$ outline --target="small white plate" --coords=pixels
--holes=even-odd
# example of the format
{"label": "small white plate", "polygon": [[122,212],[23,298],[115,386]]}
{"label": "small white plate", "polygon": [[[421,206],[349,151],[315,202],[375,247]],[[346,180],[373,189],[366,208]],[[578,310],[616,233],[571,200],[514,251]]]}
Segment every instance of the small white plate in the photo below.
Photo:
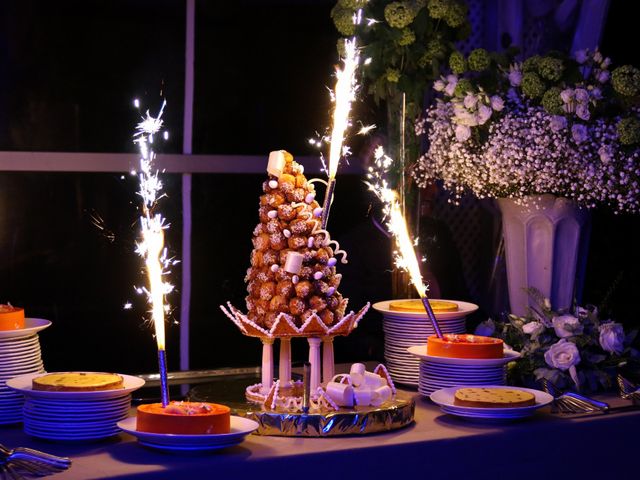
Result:
{"label": "small white plate", "polygon": [[452,365],[479,366],[485,366],[502,365],[515,360],[520,357],[520,353],[509,350],[504,350],[504,357],[499,359],[469,359],[433,356],[426,353],[427,348],[426,345],[408,347],[407,351],[411,354],[423,360],[435,363]]}
{"label": "small white plate", "polygon": [[[495,385],[490,385],[491,388],[518,390],[528,392],[534,395],[536,404],[532,406],[505,408],[487,408],[458,406],[454,404],[454,399],[455,391],[462,386],[444,388],[431,393],[430,397],[432,401],[442,407],[446,407],[446,413],[464,417],[482,418],[489,419],[508,419],[523,418],[534,414],[536,410],[550,404],[553,400],[552,396],[542,391],[518,387]],[[463,385],[466,387],[487,387],[487,385]]]}
{"label": "small white plate", "polygon": [[136,417],[130,417],[117,423],[118,427],[124,431],[136,437],[141,444],[157,449],[169,451],[183,451],[187,450],[196,451],[203,451],[219,449],[240,444],[245,438],[248,435],[255,431],[259,426],[257,422],[246,418],[235,416],[231,416],[231,432],[227,434],[177,435],[179,434],[160,434],[156,433],[140,432],[136,430]]}
{"label": "small white plate", "polygon": [[33,335],[38,332],[50,326],[51,325],[51,321],[43,319],[33,318],[25,318],[25,328],[13,330],[0,330],[0,341],[5,339],[25,337]]}
{"label": "small white plate", "polygon": [[14,378],[7,381],[7,386],[21,392],[28,397],[39,398],[43,398],[55,400],[82,400],[86,401],[93,400],[114,398],[126,395],[140,388],[144,385],[145,381],[139,377],[123,374],[119,374],[124,379],[124,388],[118,389],[95,391],[69,392],[65,391],[55,391],[33,390],[32,385],[32,380],[45,374],[30,374]]}
{"label": "small white plate", "polygon": [[[458,304],[458,310],[451,312],[434,312],[437,320],[443,319],[441,320],[457,319],[468,315],[476,311],[479,307],[474,304],[466,302],[451,300],[441,300]],[[406,318],[410,319],[421,318],[427,318],[426,312],[405,312],[390,310],[389,306],[392,301],[398,301],[397,299],[375,303],[372,307],[386,316],[388,315],[398,318]]]}

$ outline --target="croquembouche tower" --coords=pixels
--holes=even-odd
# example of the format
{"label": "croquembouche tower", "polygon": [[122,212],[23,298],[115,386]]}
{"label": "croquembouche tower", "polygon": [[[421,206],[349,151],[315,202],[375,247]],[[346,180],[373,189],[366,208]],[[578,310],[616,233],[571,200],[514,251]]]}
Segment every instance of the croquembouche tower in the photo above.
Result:
{"label": "croquembouche tower", "polygon": [[275,340],[279,340],[279,363],[278,388],[282,397],[296,398],[301,396],[300,385],[291,381],[291,340],[295,337],[306,338],[309,344],[310,380],[310,392],[318,392],[321,382],[329,382],[334,375],[333,338],[339,335],[345,336],[351,333],[368,309],[369,303],[356,313],[346,313],[347,301],[339,291],[341,276],[335,269],[339,260],[345,264],[347,255],[321,226],[322,206],[317,202],[313,181],[306,180],[303,167],[294,161],[292,155],[283,150],[270,153],[267,170],[269,178],[264,181],[259,207],[259,222],[253,232],[253,251],[245,280],[247,284],[246,314],[229,303],[221,309],[236,324],[243,334],[260,338],[263,345],[261,383],[247,388],[247,397],[252,401],[263,402],[274,397],[274,374],[273,347]]}

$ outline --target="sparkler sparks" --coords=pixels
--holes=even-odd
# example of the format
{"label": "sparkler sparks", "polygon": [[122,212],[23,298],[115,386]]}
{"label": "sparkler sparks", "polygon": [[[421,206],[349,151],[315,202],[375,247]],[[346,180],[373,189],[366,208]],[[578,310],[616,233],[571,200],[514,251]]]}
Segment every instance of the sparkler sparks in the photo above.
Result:
{"label": "sparkler sparks", "polygon": [[419,295],[430,320],[438,337],[443,338],[439,325],[427,297],[427,288],[424,284],[420,270],[418,260],[414,248],[417,241],[413,242],[409,233],[399,200],[397,192],[389,187],[385,174],[392,165],[393,160],[385,154],[382,147],[378,146],[374,153],[375,167],[370,167],[367,175],[369,188],[383,203],[383,212],[387,220],[386,225],[389,231],[395,238],[397,249],[394,253],[396,267],[408,271],[412,283]]}
{"label": "sparkler sparks", "polygon": [[150,308],[151,317],[154,327],[158,351],[161,382],[162,403],[165,407],[169,401],[167,381],[165,326],[165,314],[170,311],[170,306],[165,301],[166,297],[174,288],[172,284],[165,280],[170,272],[170,267],[178,262],[174,259],[168,257],[166,248],[164,244],[164,232],[169,226],[162,215],[154,211],[158,201],[163,196],[161,193],[163,185],[157,170],[153,170],[153,165],[156,155],[153,149],[154,136],[161,130],[163,124],[162,115],[166,102],[163,103],[157,117],[152,117],[147,110],[144,118],[137,126],[133,141],[138,145],[140,153],[139,189],[138,194],[142,199],[142,214],[140,218],[141,240],[136,245],[136,252],[143,258],[148,281],[148,287],[140,287],[136,290],[146,295]]}

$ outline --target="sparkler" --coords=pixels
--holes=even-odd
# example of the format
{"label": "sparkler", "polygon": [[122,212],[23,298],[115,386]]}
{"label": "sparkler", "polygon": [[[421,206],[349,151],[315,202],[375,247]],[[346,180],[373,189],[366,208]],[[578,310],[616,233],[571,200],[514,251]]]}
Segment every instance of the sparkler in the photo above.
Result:
{"label": "sparkler", "polygon": [[369,180],[367,184],[369,188],[383,203],[383,212],[387,220],[386,225],[389,231],[395,238],[397,249],[394,253],[396,266],[408,272],[412,283],[420,297],[429,318],[438,337],[442,340],[443,336],[440,328],[427,296],[427,289],[423,281],[415,251],[415,242],[411,240],[397,192],[390,188],[384,174],[392,166],[393,160],[385,154],[383,149],[380,145],[374,153],[375,159],[375,167],[370,167],[367,176]]}
{"label": "sparkler", "polygon": [[[156,156],[153,148],[154,136],[159,132],[163,125],[162,116],[166,101],[164,101],[157,117],[152,117],[148,111],[136,128],[133,142],[138,145],[140,153],[140,170],[138,174],[140,185],[138,193],[142,199],[142,214],[140,218],[141,234],[142,240],[137,243],[136,252],[143,258],[148,281],[148,287],[141,287],[137,289],[139,293],[144,293],[151,308],[150,312],[154,327],[158,351],[158,357],[161,387],[161,399],[163,407],[169,404],[169,395],[167,379],[166,346],[165,339],[165,313],[169,312],[170,306],[165,303],[165,296],[171,292],[174,288],[172,284],[164,280],[170,272],[169,268],[177,262],[173,258],[168,258],[166,249],[164,245],[164,231],[169,227],[160,213],[153,212],[158,200],[162,197],[161,192],[163,185],[158,175],[158,171],[151,169]],[[135,106],[139,105],[136,99]]]}
{"label": "sparkler", "polygon": [[358,85],[355,76],[359,60],[359,55],[357,50],[355,38],[345,41],[345,56],[342,69],[338,68],[336,74],[337,79],[335,89],[332,93],[332,99],[335,104],[333,115],[333,124],[330,143],[330,150],[327,169],[328,177],[328,183],[323,204],[321,223],[321,228],[326,229],[330,209],[335,187],[337,169],[343,152],[343,146],[345,134],[350,124],[349,117],[351,109],[351,105],[355,98]]}

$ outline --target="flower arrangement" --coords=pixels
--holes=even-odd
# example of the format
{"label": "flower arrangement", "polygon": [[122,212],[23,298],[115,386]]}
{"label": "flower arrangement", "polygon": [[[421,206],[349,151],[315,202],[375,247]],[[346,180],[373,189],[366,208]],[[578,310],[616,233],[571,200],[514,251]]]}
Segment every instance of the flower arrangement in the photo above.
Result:
{"label": "flower arrangement", "polygon": [[525,204],[528,196],[548,193],[565,197],[590,208],[600,204],[609,205],[617,212],[640,213],[640,70],[628,64],[610,71],[611,60],[597,51],[579,51],[573,59],[556,53],[545,56],[533,56],[522,62],[514,62],[512,52],[493,54],[480,49],[467,57],[458,52],[451,53],[449,60],[450,74],[433,83],[440,96],[416,125],[416,131],[428,137],[429,147],[412,172],[418,184],[423,185],[438,179],[458,198],[468,191],[480,198],[508,197]]}
{"label": "flower arrangement", "polygon": [[[377,106],[384,102],[387,112],[386,133],[390,143],[389,148],[398,159],[401,155],[400,145],[403,139],[408,165],[413,165],[420,154],[420,140],[414,133],[413,124],[422,111],[424,94],[430,82],[438,78],[446,65],[448,56],[455,50],[455,42],[466,38],[472,29],[467,19],[467,5],[461,0],[410,0],[400,1],[378,0],[338,0],[330,15],[340,34],[346,37],[356,36],[364,63],[362,71],[363,83]],[[343,55],[345,37],[338,41],[338,51]],[[397,175],[405,175],[404,156]]]}
{"label": "flower arrangement", "polygon": [[625,335],[623,325],[608,320],[600,321],[598,309],[594,306],[578,307],[573,314],[567,313],[562,314],[552,311],[549,299],[545,298],[535,289],[530,289],[529,293],[535,301],[530,310],[531,314],[524,318],[509,314],[499,321],[488,320],[480,324],[476,329],[475,334],[500,337],[509,347],[521,353],[522,357],[509,367],[510,382],[518,384],[531,384],[534,380],[547,379],[562,388],[576,388],[587,391],[594,391],[611,387],[615,380],[615,367],[625,358],[638,357],[639,353],[631,345],[637,334],[637,330]]}

